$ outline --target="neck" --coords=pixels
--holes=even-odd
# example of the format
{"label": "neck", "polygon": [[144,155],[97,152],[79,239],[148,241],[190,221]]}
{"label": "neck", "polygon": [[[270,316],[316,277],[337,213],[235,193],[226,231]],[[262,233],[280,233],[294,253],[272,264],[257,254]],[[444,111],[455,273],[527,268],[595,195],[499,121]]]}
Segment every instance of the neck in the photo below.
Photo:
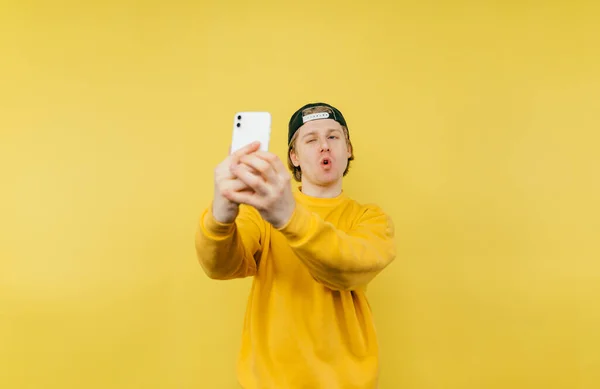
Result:
{"label": "neck", "polygon": [[315,184],[302,180],[301,185],[301,192],[306,195],[314,197],[323,198],[333,198],[339,196],[342,192],[342,181],[341,179],[336,182],[327,186],[323,186]]}

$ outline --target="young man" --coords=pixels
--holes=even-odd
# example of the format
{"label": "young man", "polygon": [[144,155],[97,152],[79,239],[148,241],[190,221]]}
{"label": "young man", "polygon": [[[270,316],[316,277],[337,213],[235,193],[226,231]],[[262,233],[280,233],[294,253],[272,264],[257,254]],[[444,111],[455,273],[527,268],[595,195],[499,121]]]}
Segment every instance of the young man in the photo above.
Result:
{"label": "young man", "polygon": [[272,153],[258,151],[258,144],[253,144],[226,158],[215,170],[214,200],[201,216],[195,244],[200,265],[211,279],[227,279],[254,276],[245,317],[242,343],[237,368],[239,383],[246,389],[368,389],[378,387],[378,343],[369,304],[365,294],[367,284],[395,258],[394,227],[389,217],[376,205],[362,205],[349,198],[342,190],[342,181],[353,158],[353,151],[346,122],[340,111],[326,103],[313,103],[300,108],[290,119],[288,138],[288,164],[300,186],[299,191],[292,191],[290,173],[280,159]]}

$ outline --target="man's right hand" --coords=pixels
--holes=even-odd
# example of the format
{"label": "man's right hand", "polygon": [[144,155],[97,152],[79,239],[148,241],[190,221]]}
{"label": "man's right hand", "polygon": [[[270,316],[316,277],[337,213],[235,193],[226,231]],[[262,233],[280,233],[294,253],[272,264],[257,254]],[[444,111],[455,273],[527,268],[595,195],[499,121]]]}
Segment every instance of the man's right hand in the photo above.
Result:
{"label": "man's right hand", "polygon": [[225,223],[232,223],[235,219],[239,211],[239,204],[231,201],[227,198],[229,193],[244,191],[252,191],[252,189],[234,175],[231,170],[231,166],[237,164],[240,158],[244,155],[250,154],[258,150],[260,146],[260,142],[255,142],[240,149],[226,158],[215,168],[214,185],[213,216],[218,222]]}

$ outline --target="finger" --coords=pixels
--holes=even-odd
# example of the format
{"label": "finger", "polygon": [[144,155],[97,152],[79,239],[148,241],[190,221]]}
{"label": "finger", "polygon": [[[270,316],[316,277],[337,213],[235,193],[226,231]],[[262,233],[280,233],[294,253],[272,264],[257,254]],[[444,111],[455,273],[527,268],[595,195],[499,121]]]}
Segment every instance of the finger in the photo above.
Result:
{"label": "finger", "polygon": [[252,143],[247,145],[237,151],[229,157],[230,159],[229,164],[230,168],[232,168],[236,166],[240,163],[240,158],[245,155],[249,154],[256,151],[260,147],[260,143],[258,142],[254,142]]}
{"label": "finger", "polygon": [[231,155],[233,160],[237,160],[238,159],[242,156],[256,151],[258,150],[260,146],[260,142],[256,141],[246,145],[235,152]]}
{"label": "finger", "polygon": [[[237,178],[235,171],[237,168],[241,163],[241,161],[237,161],[237,164],[232,161],[229,165],[229,173],[228,177],[233,178]],[[255,175],[260,176],[261,176],[261,173],[253,167],[245,164],[244,165],[249,172]]]}
{"label": "finger", "polygon": [[239,199],[236,197],[240,194],[252,195],[256,195],[256,192],[251,188],[244,184],[243,183],[243,187],[239,189],[235,190],[234,188],[227,188],[222,190],[221,195],[228,200],[239,204]]}
{"label": "finger", "polygon": [[253,153],[248,155],[243,156],[240,158],[240,162],[248,166],[253,170],[257,172],[265,178],[267,182],[274,183],[278,177],[276,172],[272,166],[269,162]]}
{"label": "finger", "polygon": [[223,194],[223,197],[231,202],[239,205],[244,204],[248,204],[239,196],[256,196],[256,193],[253,191],[241,191],[237,192],[227,192]]}
{"label": "finger", "polygon": [[232,179],[228,180],[222,184],[223,191],[236,191],[251,190],[251,188],[244,182],[237,178]]}
{"label": "finger", "polygon": [[234,168],[233,172],[237,177],[241,181],[258,193],[258,194],[265,195],[269,193],[269,187],[267,183],[262,176],[254,174],[251,172],[247,165],[241,164]]}
{"label": "finger", "polygon": [[268,152],[260,151],[260,150],[253,153],[253,154],[270,164],[274,171],[278,173],[287,172],[287,168],[286,167],[278,156],[272,153]]}
{"label": "finger", "polygon": [[253,191],[253,189],[249,187],[246,183],[239,179],[237,176],[233,175],[231,178],[227,178],[222,180],[218,183],[219,189],[221,193],[227,192],[248,191]]}
{"label": "finger", "polygon": [[247,192],[241,191],[243,192],[231,192],[226,195],[228,200],[238,204],[246,204],[254,207],[260,210],[260,200],[258,196],[255,192]]}

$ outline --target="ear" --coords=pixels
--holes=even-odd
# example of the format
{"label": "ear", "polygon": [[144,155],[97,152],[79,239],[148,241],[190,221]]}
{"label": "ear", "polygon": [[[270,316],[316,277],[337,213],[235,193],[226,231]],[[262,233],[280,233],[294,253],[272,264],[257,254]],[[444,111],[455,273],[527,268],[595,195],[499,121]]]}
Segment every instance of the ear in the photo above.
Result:
{"label": "ear", "polygon": [[347,148],[347,157],[350,158],[352,156],[353,152],[352,146],[348,141]]}
{"label": "ear", "polygon": [[294,149],[295,148],[292,148],[289,153],[290,157],[290,159],[295,167],[298,167],[299,165],[299,161],[296,153]]}

